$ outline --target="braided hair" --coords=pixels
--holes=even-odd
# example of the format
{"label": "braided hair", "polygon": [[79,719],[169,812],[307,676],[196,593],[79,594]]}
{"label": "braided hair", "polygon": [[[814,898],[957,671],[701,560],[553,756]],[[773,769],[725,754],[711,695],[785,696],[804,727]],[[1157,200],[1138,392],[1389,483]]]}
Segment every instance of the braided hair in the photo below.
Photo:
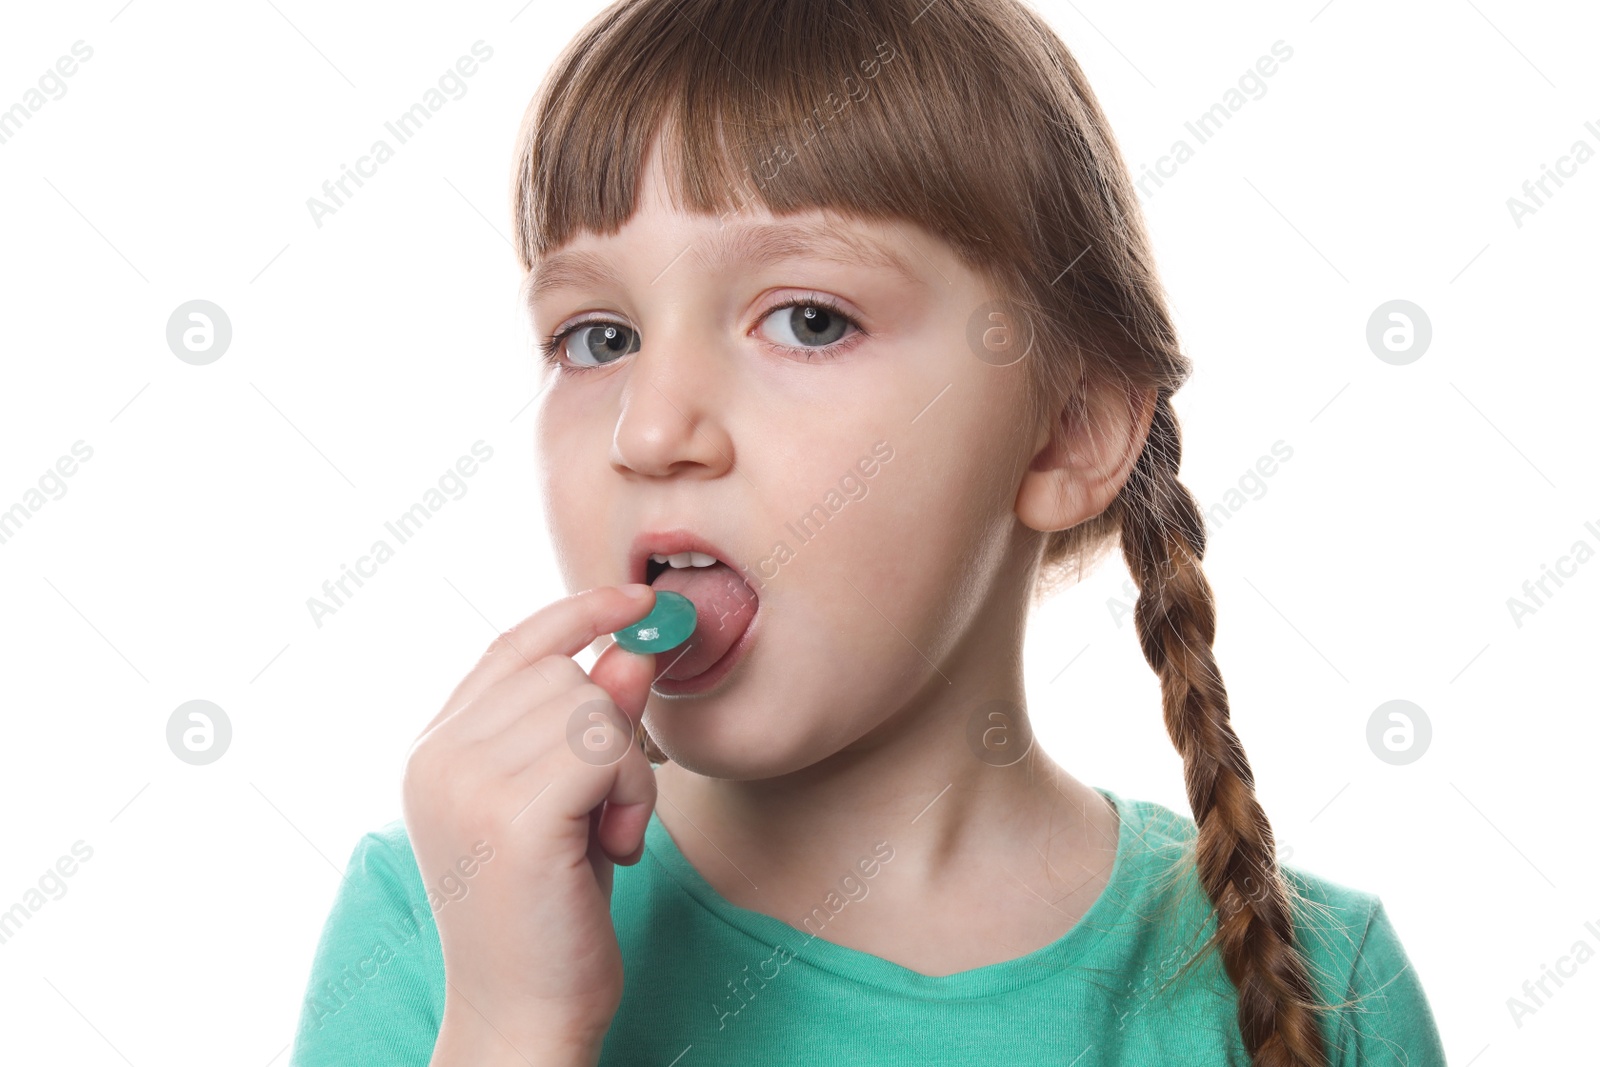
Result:
{"label": "braided hair", "polygon": [[1258,1067],[1299,1067],[1327,1062],[1307,965],[1296,947],[1290,905],[1291,893],[1276,865],[1273,832],[1255,793],[1251,766],[1230,721],[1228,699],[1212,653],[1216,614],[1212,591],[1201,569],[1207,533],[1194,497],[1177,480],[1182,441],[1168,392],[1159,394],[1146,445],[1121,495],[1121,548],[1139,590],[1134,613],[1142,654],[1160,678],[1165,726],[1183,761],[1186,792],[1198,830],[1194,856],[1199,879],[1218,914],[1215,938],[1225,970],[1239,993],[1238,1020],[1246,1047]]}

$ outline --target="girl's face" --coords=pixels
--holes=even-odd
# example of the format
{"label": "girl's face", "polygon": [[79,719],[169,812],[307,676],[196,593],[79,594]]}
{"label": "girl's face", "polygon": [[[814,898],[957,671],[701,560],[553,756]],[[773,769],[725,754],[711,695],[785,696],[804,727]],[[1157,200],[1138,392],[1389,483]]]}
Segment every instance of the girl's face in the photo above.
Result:
{"label": "girl's face", "polygon": [[[541,340],[582,323],[558,345],[537,410],[536,438],[547,519],[566,585],[573,591],[637,580],[630,555],[641,532],[687,529],[721,548],[726,562],[749,577],[759,600],[750,642],[731,674],[692,697],[651,692],[644,721],[667,756],[692,771],[733,780],[771,777],[809,766],[851,745],[876,745],[909,724],[941,720],[960,736],[970,712],[995,695],[1011,693],[1038,536],[1017,520],[1016,493],[1041,438],[1022,416],[1027,360],[1007,364],[968,342],[972,322],[985,329],[991,293],[942,240],[909,222],[873,223],[814,211],[778,218],[752,205],[727,218],[679,213],[668,201],[657,151],[646,166],[637,213],[613,236],[580,235],[536,267],[532,321]],[[576,252],[600,272],[548,268]],[[803,304],[819,300],[838,309],[807,319]],[[682,649],[657,654],[658,671]],[[605,342],[605,323],[625,328]]]}

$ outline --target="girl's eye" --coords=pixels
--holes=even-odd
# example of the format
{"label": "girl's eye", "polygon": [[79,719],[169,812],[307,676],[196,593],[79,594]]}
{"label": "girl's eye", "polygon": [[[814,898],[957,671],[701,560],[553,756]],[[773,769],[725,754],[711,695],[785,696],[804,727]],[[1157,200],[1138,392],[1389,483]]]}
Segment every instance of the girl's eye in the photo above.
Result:
{"label": "girl's eye", "polygon": [[570,359],[578,368],[587,369],[605,365],[640,348],[638,333],[627,326],[612,322],[591,322],[577,324],[540,343],[547,361],[559,362],[558,353]]}
{"label": "girl's eye", "polygon": [[799,349],[808,352],[819,351],[835,345],[851,326],[860,329],[838,306],[824,299],[812,297],[792,300],[774,309],[763,321],[762,327],[772,323],[779,332],[775,342],[786,348]]}
{"label": "girl's eye", "polygon": [[[829,358],[847,346],[839,343],[851,328],[861,334],[861,327],[832,301],[819,297],[795,298],[776,307],[765,316],[760,325],[764,327],[770,324],[778,331],[778,337],[768,339],[780,347],[804,353],[808,360],[814,354]],[[582,370],[599,368],[640,349],[639,332],[620,323],[597,320],[577,323],[539,342],[546,361]]]}

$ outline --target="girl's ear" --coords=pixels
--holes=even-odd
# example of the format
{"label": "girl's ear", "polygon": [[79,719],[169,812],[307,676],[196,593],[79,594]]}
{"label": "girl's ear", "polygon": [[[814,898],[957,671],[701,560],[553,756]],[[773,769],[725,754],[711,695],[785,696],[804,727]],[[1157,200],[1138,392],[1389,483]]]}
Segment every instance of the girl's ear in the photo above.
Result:
{"label": "girl's ear", "polygon": [[1155,409],[1156,389],[1140,391],[1131,386],[1094,385],[1088,388],[1086,397],[1058,411],[1055,418],[1040,428],[1033,458],[1023,476],[1016,500],[1016,514],[1025,525],[1042,533],[1070,528],[1097,516],[1109,506],[1126,481],[1144,446]]}

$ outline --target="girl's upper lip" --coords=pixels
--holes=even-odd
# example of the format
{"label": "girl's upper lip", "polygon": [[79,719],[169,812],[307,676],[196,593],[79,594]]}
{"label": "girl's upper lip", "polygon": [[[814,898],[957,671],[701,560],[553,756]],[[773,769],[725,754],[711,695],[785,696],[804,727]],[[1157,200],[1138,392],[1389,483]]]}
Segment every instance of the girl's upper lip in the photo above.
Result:
{"label": "girl's upper lip", "polygon": [[666,555],[693,551],[711,555],[742,575],[743,569],[739,561],[715,543],[687,528],[678,527],[667,530],[646,530],[637,535],[632,544],[628,561],[628,581],[643,584],[647,584],[649,556],[654,553]]}

